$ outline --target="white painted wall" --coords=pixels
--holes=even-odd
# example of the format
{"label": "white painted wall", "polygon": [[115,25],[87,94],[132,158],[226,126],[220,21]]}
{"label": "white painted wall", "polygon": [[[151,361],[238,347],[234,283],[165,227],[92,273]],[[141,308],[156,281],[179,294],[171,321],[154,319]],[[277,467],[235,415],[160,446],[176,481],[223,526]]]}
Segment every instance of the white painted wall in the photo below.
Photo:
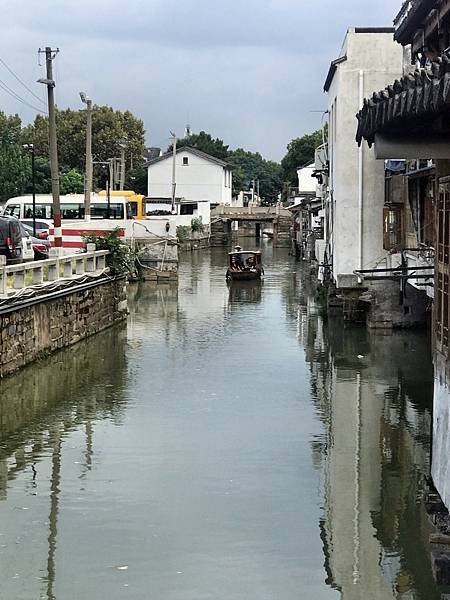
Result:
{"label": "white painted wall", "polygon": [[446,367],[442,356],[438,352],[435,356],[434,383],[433,416],[432,457],[432,476],[434,484],[447,508],[450,508],[450,465],[449,461],[450,443],[450,399],[449,380]]}
{"label": "white painted wall", "polygon": [[315,165],[314,163],[305,167],[297,169],[298,185],[299,190],[299,194],[303,193],[312,192],[316,192],[317,180],[311,175],[315,169]]}
{"label": "white painted wall", "polygon": [[[175,203],[175,214],[170,216],[176,216],[178,225],[190,225],[192,218],[201,218],[204,225],[208,225],[210,222],[210,214],[211,210],[210,203],[206,201],[199,201],[192,215],[187,215],[181,214],[181,206],[187,203]],[[146,203],[145,211],[148,219],[152,219],[156,217],[150,213],[153,211],[171,211],[171,204],[165,203],[160,203],[154,204]]]}
{"label": "white painted wall", "polygon": [[[223,203],[232,204],[232,170],[228,167],[224,167],[203,157],[198,156],[187,149],[181,149],[176,156],[176,197],[181,197],[193,201],[206,201],[219,204]],[[154,198],[160,197],[169,198],[172,194],[172,155],[166,158],[148,166],[148,196]],[[188,165],[182,164],[187,157]]]}
{"label": "white painted wall", "polygon": [[[352,274],[355,269],[375,266],[386,254],[383,248],[382,223],[384,199],[384,160],[375,160],[374,151],[364,144],[360,151],[355,140],[357,125],[355,116],[362,105],[361,96],[367,97],[382,89],[402,75],[403,54],[401,46],[394,42],[392,33],[357,33],[349,29],[341,54],[348,56],[346,61],[339,63],[328,93],[330,176],[330,197],[333,227],[333,276],[335,280],[342,274]],[[362,160],[362,225],[360,230],[360,218],[359,201],[360,179],[359,160]],[[359,243],[362,234],[362,257]]]}

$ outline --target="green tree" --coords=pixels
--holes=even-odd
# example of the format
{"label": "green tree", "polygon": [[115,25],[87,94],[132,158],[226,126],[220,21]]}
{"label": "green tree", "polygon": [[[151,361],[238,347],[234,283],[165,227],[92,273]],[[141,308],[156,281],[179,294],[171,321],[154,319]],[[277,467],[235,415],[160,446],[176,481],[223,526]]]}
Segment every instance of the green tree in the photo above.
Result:
{"label": "green tree", "polygon": [[237,183],[241,184],[238,190],[243,189],[249,189],[253,180],[259,181],[260,196],[268,202],[272,203],[276,201],[277,197],[281,190],[282,186],[282,169],[278,163],[264,159],[259,153],[253,153],[239,148],[230,152],[228,160],[235,168],[236,172],[240,174],[242,180]]}
{"label": "green tree", "polygon": [[83,193],[84,189],[84,175],[74,168],[69,170],[65,171],[60,174],[60,190],[61,194],[79,193]]}
{"label": "green tree", "polygon": [[[177,147],[179,148],[189,146],[204,152],[216,158],[226,161],[229,155],[229,146],[224,144],[223,140],[218,138],[214,138],[209,134],[203,131],[197,134],[192,134],[189,136],[181,139],[177,141]],[[172,152],[172,145],[170,145],[167,151]]]}
{"label": "green tree", "polygon": [[[41,156],[36,156],[35,163],[35,179],[36,193],[43,194],[47,194],[51,193],[51,172],[50,163],[49,159]],[[31,163],[30,165],[30,179],[27,186],[25,193],[32,193],[31,168]]]}
{"label": "green tree", "polygon": [[283,180],[286,185],[294,187],[298,185],[297,173],[297,169],[312,163],[314,161],[315,149],[323,143],[322,130],[318,130],[311,134],[307,134],[299,138],[294,139],[287,145],[287,152],[281,162]]}
{"label": "green tree", "polygon": [[148,185],[147,181],[148,177],[147,169],[143,166],[140,166],[127,171],[125,181],[125,188],[128,190],[134,190],[138,194],[147,195],[148,189]]}
{"label": "green tree", "polygon": [[9,116],[0,111],[0,200],[6,200],[9,198],[23,193],[30,178],[30,172],[31,170],[28,157],[24,152],[20,144],[21,120],[17,114]]}
{"label": "green tree", "polygon": [[[94,105],[92,113],[92,151],[95,161],[105,161],[112,157],[120,157],[120,144],[123,140],[126,144],[125,155],[128,166],[132,161],[135,166],[142,165],[145,146],[145,132],[142,120],[138,119],[129,111],[121,111],[115,110],[108,106],[100,106]],[[62,169],[70,169],[75,168],[84,172],[85,154],[86,115],[84,110],[65,109],[56,111],[59,162]],[[48,118],[39,114],[32,123],[23,129],[21,135],[22,143],[34,143],[36,152],[39,156],[49,156],[48,141]]]}

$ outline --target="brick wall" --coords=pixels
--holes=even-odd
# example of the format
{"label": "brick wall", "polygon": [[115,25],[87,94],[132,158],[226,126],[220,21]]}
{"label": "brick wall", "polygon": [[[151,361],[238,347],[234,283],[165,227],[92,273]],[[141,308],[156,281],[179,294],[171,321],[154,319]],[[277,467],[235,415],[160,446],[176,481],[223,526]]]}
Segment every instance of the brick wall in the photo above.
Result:
{"label": "brick wall", "polygon": [[65,295],[41,301],[33,305],[17,309],[0,316],[0,378],[43,356],[62,348],[70,346],[80,340],[105,329],[113,324],[126,318],[127,313],[126,284],[125,278],[97,282],[87,289],[71,291]]}

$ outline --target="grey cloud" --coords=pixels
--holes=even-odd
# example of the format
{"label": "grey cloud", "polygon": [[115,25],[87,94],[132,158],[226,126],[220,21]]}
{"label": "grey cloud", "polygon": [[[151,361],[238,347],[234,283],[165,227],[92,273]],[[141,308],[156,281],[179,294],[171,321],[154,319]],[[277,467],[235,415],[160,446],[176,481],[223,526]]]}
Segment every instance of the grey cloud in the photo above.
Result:
{"label": "grey cloud", "polygon": [[[270,158],[280,159],[290,139],[320,126],[320,115],[308,111],[321,109],[325,104],[322,88],[329,62],[337,56],[347,27],[357,25],[390,25],[398,7],[390,0],[368,3],[357,0],[245,0],[238,1],[194,0],[129,0],[125,3],[118,0],[30,0],[19,4],[14,0],[4,0],[0,55],[32,85],[40,72],[36,64],[36,48],[51,42],[62,49],[55,63],[57,82],[57,101],[62,106],[78,107],[78,90],[85,89],[99,103],[108,103],[117,108],[128,108],[145,120],[149,143],[160,145],[167,142],[169,127],[176,127],[181,134],[189,113],[194,130],[206,129],[232,145],[260,151]],[[19,111],[27,120],[33,118],[33,112],[17,104],[0,90],[0,107],[11,112]],[[0,78],[7,82],[7,73],[0,69]]]}

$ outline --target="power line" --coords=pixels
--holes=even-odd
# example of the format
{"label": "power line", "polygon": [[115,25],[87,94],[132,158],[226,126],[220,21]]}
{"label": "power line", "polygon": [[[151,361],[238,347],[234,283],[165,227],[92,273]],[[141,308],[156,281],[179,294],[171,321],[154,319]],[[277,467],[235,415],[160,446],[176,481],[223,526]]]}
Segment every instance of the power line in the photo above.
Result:
{"label": "power line", "polygon": [[9,94],[14,98],[25,105],[34,110],[43,114],[47,115],[47,113],[39,108],[31,104],[22,98],[1,80],[0,81],[0,89],[2,89]]}
{"label": "power line", "polygon": [[43,99],[38,96],[20,79],[18,75],[16,75],[14,71],[8,66],[4,60],[0,57],[0,63],[4,65],[4,66],[23,87],[36,98],[40,102],[45,105],[45,103]]}

